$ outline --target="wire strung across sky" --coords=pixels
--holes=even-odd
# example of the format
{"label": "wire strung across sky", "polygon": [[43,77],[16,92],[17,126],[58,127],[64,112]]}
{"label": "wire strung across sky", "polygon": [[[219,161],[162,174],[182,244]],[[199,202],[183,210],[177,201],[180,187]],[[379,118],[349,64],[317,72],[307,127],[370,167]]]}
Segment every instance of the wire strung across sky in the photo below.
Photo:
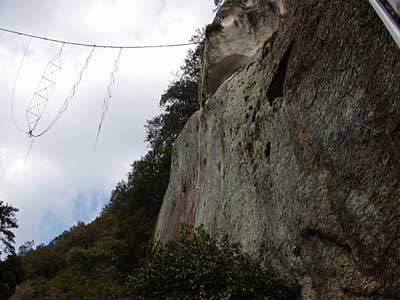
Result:
{"label": "wire strung across sky", "polygon": [[194,45],[201,43],[196,41],[185,43],[170,44],[152,45],[131,45],[133,46],[125,45],[99,45],[87,43],[83,43],[67,41],[39,36],[25,33],[12,30],[3,28],[0,27],[0,31],[1,31],[21,36],[29,37],[35,39],[43,40],[45,41],[69,45],[85,47],[89,47],[109,49],[138,49],[159,48],[178,47]]}
{"label": "wire strung across sky", "polygon": [[[12,94],[11,107],[12,118],[15,126],[18,130],[28,135],[31,140],[27,156],[32,148],[34,139],[45,134],[53,127],[66,111],[68,107],[75,95],[82,80],[83,74],[87,69],[95,48],[112,49],[119,49],[118,55],[113,67],[109,84],[108,84],[105,97],[103,101],[103,109],[100,122],[98,128],[94,146],[95,151],[98,140],[104,119],[108,109],[109,103],[112,97],[112,91],[115,81],[115,77],[118,69],[121,53],[123,49],[137,49],[160,48],[178,47],[196,45],[201,42],[193,41],[187,43],[150,45],[121,46],[111,45],[100,45],[67,41],[39,36],[16,31],[0,27],[0,31],[20,36],[29,37],[30,39],[21,61],[15,80]],[[20,72],[31,43],[32,39],[36,39],[55,43],[62,44],[61,48],[57,54],[49,61],[36,90],[33,97],[29,103],[27,109],[25,110],[28,130],[25,130],[16,123],[14,112],[14,99],[15,91]],[[73,86],[71,91],[64,101],[56,116],[45,129],[40,132],[34,132],[45,111],[58,77],[61,67],[61,55],[65,45],[88,47],[92,48],[80,72],[77,80]]]}

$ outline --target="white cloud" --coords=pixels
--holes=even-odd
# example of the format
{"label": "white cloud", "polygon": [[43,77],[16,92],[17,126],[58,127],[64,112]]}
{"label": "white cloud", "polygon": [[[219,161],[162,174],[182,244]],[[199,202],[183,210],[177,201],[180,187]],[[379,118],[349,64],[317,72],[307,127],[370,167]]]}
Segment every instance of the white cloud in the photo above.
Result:
{"label": "white cloud", "polygon": [[[101,112],[103,98],[110,73],[117,51],[101,49],[96,50],[76,96],[67,112],[53,130],[35,142],[30,156],[25,160],[25,154],[29,141],[13,127],[10,112],[10,97],[15,75],[28,39],[0,32],[0,198],[20,209],[18,216],[20,227],[16,232],[18,243],[33,239],[39,242],[46,242],[78,220],[90,220],[97,215],[116,183],[123,178],[130,168],[130,163],[146,152],[144,121],[158,113],[158,103],[161,93],[166,89],[174,71],[179,69],[188,48],[133,50],[123,51],[113,96],[96,152],[91,152]],[[5,0],[0,3],[1,26],[32,33],[81,42],[136,45],[186,42],[196,30],[212,20],[212,1],[183,0],[123,0],[53,1]],[[57,51],[59,46],[41,41],[33,41],[17,85],[15,112],[18,123],[24,126],[26,105],[33,93],[47,62]],[[66,46],[63,59],[63,69],[41,126],[45,126],[53,117],[75,81],[90,49]]]}

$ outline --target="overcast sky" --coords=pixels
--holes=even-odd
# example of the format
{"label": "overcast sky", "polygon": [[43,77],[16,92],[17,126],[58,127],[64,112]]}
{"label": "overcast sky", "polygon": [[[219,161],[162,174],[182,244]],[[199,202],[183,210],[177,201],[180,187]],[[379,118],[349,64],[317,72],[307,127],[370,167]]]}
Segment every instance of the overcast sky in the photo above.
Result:
{"label": "overcast sky", "polygon": [[[18,68],[29,39],[22,37],[0,32],[0,199],[20,209],[17,215],[19,228],[16,232],[18,245],[27,240],[35,240],[36,244],[46,243],[79,220],[88,222],[98,215],[117,182],[125,178],[131,163],[147,151],[144,140],[146,120],[159,113],[158,104],[160,96],[182,63],[189,47],[123,51],[113,95],[96,151],[92,150],[107,85],[118,50],[96,49],[86,74],[69,109],[57,125],[46,135],[36,140],[29,157],[25,158],[29,139],[14,128],[10,112],[12,89]],[[212,20],[213,1],[185,0],[56,0],[0,0],[0,27],[59,39],[101,44],[166,44],[187,42],[195,31]],[[26,57],[17,85],[15,97],[15,117],[20,126],[26,128],[25,111],[48,61],[59,49],[60,45],[37,40],[33,40]],[[64,46],[62,70],[48,107],[38,128],[44,128],[53,117],[74,83],[91,48]]]}

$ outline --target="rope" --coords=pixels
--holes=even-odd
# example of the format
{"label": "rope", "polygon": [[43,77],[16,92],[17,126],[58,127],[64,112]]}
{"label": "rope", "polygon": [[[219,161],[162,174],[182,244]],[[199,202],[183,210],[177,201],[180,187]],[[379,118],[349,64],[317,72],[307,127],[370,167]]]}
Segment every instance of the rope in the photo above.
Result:
{"label": "rope", "polygon": [[197,180],[197,184],[196,189],[200,191],[200,184],[201,162],[201,130],[202,128],[201,119],[203,107],[203,90],[205,78],[206,70],[206,66],[207,44],[207,39],[204,39],[204,40],[203,63],[200,82],[199,89],[199,94],[198,96],[200,104],[199,118],[198,121],[199,125],[198,126],[198,161]]}
{"label": "rope", "polygon": [[33,145],[33,144],[35,140],[34,138],[30,138],[29,146],[27,151],[25,155],[25,158],[29,158],[28,157],[32,149]]}
{"label": "rope", "polygon": [[118,55],[114,63],[114,65],[111,74],[110,80],[106,90],[106,94],[103,101],[103,109],[100,121],[98,128],[94,145],[93,150],[93,152],[95,152],[100,134],[105,117],[108,110],[109,105],[112,98],[112,92],[115,82],[116,78],[115,78],[118,71],[118,68],[121,55],[122,51],[122,48],[119,49]]}
{"label": "rope", "polygon": [[1,31],[21,36],[25,36],[34,39],[45,40],[43,41],[58,43],[66,45],[69,45],[85,47],[101,48],[108,49],[140,49],[157,48],[161,48],[178,47],[194,45],[199,44],[199,42],[180,43],[174,44],[150,45],[124,45],[120,46],[114,45],[100,45],[85,43],[74,42],[55,39],[39,36],[21,32],[16,31],[0,27],[0,31]]}
{"label": "rope", "polygon": [[14,82],[11,99],[11,113],[13,122],[16,129],[25,134],[27,134],[29,133],[20,127],[16,121],[14,109],[15,96],[16,86],[25,60],[27,53],[29,50],[32,41],[32,37],[29,41],[25,50],[18,69]]}
{"label": "rope", "polygon": [[83,76],[88,67],[90,61],[92,57],[95,50],[94,46],[90,52],[85,62],[85,63],[80,72],[77,80],[73,86],[69,94],[66,98],[64,102],[54,118],[47,128],[43,129],[40,133],[35,133],[37,134],[31,133],[32,138],[33,137],[39,137],[45,134],[54,127],[54,126],[61,118],[68,108],[69,106],[76,94],[79,86],[83,78]]}

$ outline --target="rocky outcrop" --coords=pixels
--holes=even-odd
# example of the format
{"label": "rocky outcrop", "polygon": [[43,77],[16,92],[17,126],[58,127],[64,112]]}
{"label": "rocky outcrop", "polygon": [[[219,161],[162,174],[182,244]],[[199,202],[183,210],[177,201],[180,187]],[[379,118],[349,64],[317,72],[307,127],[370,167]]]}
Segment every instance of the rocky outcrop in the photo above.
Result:
{"label": "rocky outcrop", "polygon": [[[222,39],[226,27],[209,35],[208,59],[203,108],[190,119],[177,141],[174,149],[170,184],[158,219],[157,236],[159,240],[175,239],[182,223],[202,225],[213,235],[224,232],[233,240],[241,243],[246,251],[272,262],[288,280],[299,281],[303,287],[303,299],[400,299],[400,52],[367,1],[319,0],[301,1],[275,2],[264,1],[254,2],[257,12],[263,12],[256,25],[239,39]],[[247,56],[234,71],[230,70],[219,80],[212,79],[214,67],[232,55]],[[241,16],[249,9],[241,7],[233,19],[242,21],[237,28],[251,28],[250,20]],[[253,51],[246,51],[246,38]]]}
{"label": "rocky outcrop", "polygon": [[255,60],[258,52],[262,49],[264,42],[269,39],[278,28],[280,8],[274,1],[268,6],[260,5],[256,2],[249,0],[247,1],[231,1],[224,5],[219,11],[213,23],[208,26],[206,31],[207,37],[205,44],[205,51],[206,55],[205,60],[206,71],[205,78],[203,85],[203,95],[202,99],[206,99],[216,91],[220,85],[232,76],[237,70]]}

